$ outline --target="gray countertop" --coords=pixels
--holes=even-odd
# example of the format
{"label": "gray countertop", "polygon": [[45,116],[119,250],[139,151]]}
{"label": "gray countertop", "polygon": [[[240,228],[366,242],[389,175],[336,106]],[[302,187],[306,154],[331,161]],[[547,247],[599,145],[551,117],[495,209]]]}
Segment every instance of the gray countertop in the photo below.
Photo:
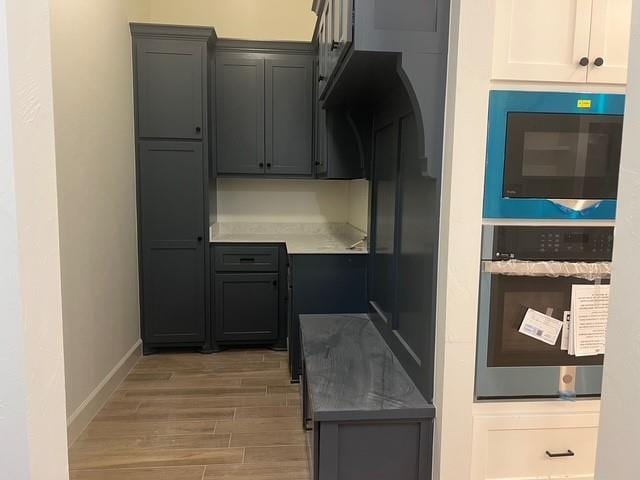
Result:
{"label": "gray countertop", "polygon": [[366,242],[354,249],[348,248],[366,237],[365,233],[348,224],[336,224],[330,223],[322,224],[286,223],[219,223],[211,226],[210,237],[212,243],[231,242],[254,243],[286,243],[288,254],[364,254],[368,253]]}
{"label": "gray countertop", "polygon": [[314,419],[318,421],[411,418],[432,418],[435,414],[435,407],[425,400],[370,320],[367,315],[301,315],[300,320],[305,366]]}

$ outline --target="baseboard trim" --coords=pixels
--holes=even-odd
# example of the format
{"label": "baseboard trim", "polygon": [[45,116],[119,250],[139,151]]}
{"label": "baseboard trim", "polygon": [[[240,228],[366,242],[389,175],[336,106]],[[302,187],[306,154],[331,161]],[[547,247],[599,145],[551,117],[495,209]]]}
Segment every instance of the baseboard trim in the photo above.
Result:
{"label": "baseboard trim", "polygon": [[104,405],[108,399],[115,391],[142,355],[142,341],[138,340],[133,346],[73,413],[67,418],[67,429],[68,445],[71,446],[78,438]]}

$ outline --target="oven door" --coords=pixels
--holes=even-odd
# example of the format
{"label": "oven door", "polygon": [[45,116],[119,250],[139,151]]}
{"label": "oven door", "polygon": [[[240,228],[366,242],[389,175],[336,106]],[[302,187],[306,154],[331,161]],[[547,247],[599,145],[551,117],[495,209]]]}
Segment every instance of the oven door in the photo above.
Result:
{"label": "oven door", "polygon": [[507,126],[503,197],[508,198],[569,199],[587,199],[598,200],[615,199],[617,195],[621,147],[623,116],[619,115],[523,112],[508,112],[507,117]]}
{"label": "oven door", "polygon": [[544,277],[516,276],[483,273],[481,281],[476,386],[476,396],[478,400],[504,398],[559,398],[559,384],[562,367],[576,366],[575,387],[576,395],[584,397],[599,396],[601,392],[603,356],[579,357],[570,356],[560,349],[560,338],[555,346],[551,346],[522,334],[518,331],[528,307],[562,320],[564,311],[570,310],[572,285],[593,283],[582,279],[562,277],[558,278]]}

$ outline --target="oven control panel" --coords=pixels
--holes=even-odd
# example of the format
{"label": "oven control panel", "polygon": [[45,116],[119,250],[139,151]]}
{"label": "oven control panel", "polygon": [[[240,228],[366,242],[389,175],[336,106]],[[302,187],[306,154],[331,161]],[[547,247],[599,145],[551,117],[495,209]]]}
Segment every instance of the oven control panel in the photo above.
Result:
{"label": "oven control panel", "polygon": [[512,259],[541,261],[545,260],[558,261],[611,261],[612,257],[614,238],[614,227],[568,227],[526,226],[499,226],[494,229],[493,260],[507,260]]}

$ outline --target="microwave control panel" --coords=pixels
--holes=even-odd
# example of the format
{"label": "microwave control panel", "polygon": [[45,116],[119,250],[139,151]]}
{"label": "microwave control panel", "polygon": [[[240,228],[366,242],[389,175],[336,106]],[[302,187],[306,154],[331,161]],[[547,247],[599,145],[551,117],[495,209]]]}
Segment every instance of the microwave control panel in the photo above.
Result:
{"label": "microwave control panel", "polygon": [[612,257],[614,237],[614,227],[548,227],[497,226],[494,231],[493,254],[493,260],[507,260],[512,259],[538,261],[611,261]]}

